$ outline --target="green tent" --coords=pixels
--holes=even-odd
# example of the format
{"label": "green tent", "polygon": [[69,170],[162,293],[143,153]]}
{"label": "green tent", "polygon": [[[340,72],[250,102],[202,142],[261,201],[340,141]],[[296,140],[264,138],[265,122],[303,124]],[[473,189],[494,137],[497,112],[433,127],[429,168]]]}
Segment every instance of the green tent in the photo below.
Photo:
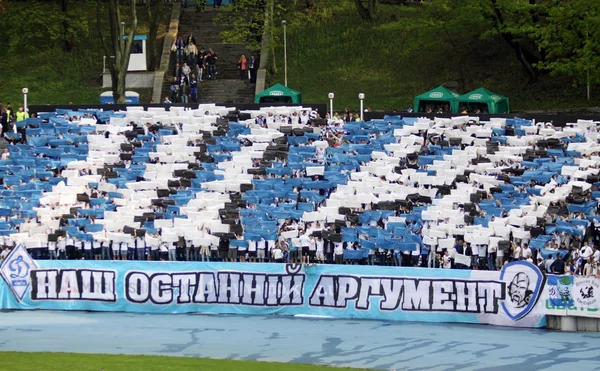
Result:
{"label": "green tent", "polygon": [[478,109],[482,112],[486,112],[492,114],[504,114],[510,112],[509,99],[503,96],[494,93],[484,88],[479,88],[463,95],[457,98],[459,109],[462,107],[466,108],[468,112],[472,112]]}
{"label": "green tent", "polygon": [[453,112],[457,112],[458,107],[456,99],[459,95],[459,94],[446,88],[443,86],[439,86],[434,89],[415,97],[414,102],[414,112],[426,112],[428,108],[434,111],[441,106],[443,110],[446,104],[448,108],[444,111],[450,110]]}
{"label": "green tent", "polygon": [[274,85],[260,93],[256,94],[255,99],[255,103],[273,103],[294,104],[298,104],[302,103],[302,93],[292,89],[278,83]]}

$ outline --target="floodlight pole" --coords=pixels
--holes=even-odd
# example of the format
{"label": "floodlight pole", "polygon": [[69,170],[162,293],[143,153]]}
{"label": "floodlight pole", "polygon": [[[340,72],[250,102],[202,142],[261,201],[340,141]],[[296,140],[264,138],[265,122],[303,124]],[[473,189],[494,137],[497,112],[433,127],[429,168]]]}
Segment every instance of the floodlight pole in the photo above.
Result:
{"label": "floodlight pole", "polygon": [[333,105],[334,93],[332,92],[328,94],[328,96],[330,100],[330,119],[333,119]]}
{"label": "floodlight pole", "polygon": [[284,37],[284,84],[287,88],[288,85],[287,72],[287,38],[286,27],[287,23],[286,20],[282,20],[283,29]]}
{"label": "floodlight pole", "polygon": [[28,88],[24,88],[23,87],[22,92],[24,96],[24,112],[27,112],[28,110],[27,105],[28,107],[27,96],[28,92]]}
{"label": "floodlight pole", "polygon": [[360,101],[360,118],[364,123],[364,104],[365,94],[363,93],[359,93],[358,97]]}

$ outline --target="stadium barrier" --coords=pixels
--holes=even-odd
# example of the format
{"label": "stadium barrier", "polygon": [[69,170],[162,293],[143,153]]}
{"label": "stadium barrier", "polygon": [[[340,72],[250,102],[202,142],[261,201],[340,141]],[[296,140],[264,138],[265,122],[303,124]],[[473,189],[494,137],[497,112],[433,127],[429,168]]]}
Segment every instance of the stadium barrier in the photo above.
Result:
{"label": "stadium barrier", "polygon": [[3,262],[1,270],[4,281],[0,281],[0,309],[81,310],[150,313],[192,313],[197,312],[225,314],[311,316],[398,321],[443,322],[486,324],[517,327],[542,327],[546,325],[543,296],[545,279],[537,267],[524,261],[516,261],[505,266],[501,271],[435,270],[407,268],[342,265],[320,265],[266,264],[179,262],[34,261],[25,250],[20,244]]}

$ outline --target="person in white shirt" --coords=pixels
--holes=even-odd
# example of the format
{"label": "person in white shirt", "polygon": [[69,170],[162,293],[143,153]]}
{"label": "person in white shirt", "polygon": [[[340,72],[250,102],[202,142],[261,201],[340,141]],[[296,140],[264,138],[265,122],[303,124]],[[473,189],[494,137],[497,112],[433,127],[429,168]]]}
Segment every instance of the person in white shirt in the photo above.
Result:
{"label": "person in white shirt", "polygon": [[307,264],[309,261],[309,248],[310,240],[309,236],[305,233],[299,237],[302,254],[302,256],[301,260],[302,264]]}
{"label": "person in white shirt", "polygon": [[334,242],[334,256],[335,264],[343,264],[344,262],[344,253],[343,242]]}
{"label": "person in white shirt", "polygon": [[419,263],[420,251],[420,245],[417,243],[415,243],[416,247],[414,251],[411,252],[411,263],[414,267],[418,267]]}
{"label": "person in white shirt", "polygon": [[58,258],[62,260],[66,259],[66,238],[62,236],[59,236],[57,240],[57,246],[58,254]]}
{"label": "person in white shirt", "polygon": [[204,243],[203,243],[200,248],[200,255],[201,261],[206,262],[208,262],[210,257],[210,250],[208,244]]}
{"label": "person in white shirt", "polygon": [[163,243],[167,245],[168,253],[168,260],[171,261],[176,261],[176,244],[172,242],[165,242]]}
{"label": "person in white shirt", "polygon": [[83,248],[84,256],[85,260],[93,260],[93,242],[87,239],[83,241]]}
{"label": "person in white shirt", "polygon": [[48,247],[49,259],[52,260],[56,260],[57,258],[56,248],[57,246],[57,242],[52,241],[48,241]]}
{"label": "person in white shirt", "polygon": [[[160,239],[159,252],[160,250],[160,260],[163,261],[167,261],[169,257],[169,243]],[[173,247],[173,251],[175,251],[174,249]]]}
{"label": "person in white shirt", "polygon": [[451,258],[450,258],[448,250],[445,250],[441,261],[441,265],[443,269],[450,269],[451,267]]}
{"label": "person in white shirt", "polygon": [[145,252],[146,248],[145,239],[143,235],[138,237],[137,233],[137,229],[135,232],[135,242],[136,260],[146,260],[145,257]]}
{"label": "person in white shirt", "polygon": [[322,264],[323,264],[325,259],[324,254],[324,241],[321,237],[317,237],[316,240],[316,261]]}
{"label": "person in white shirt", "polygon": [[149,233],[146,233],[145,238],[145,242],[146,246],[150,248],[150,257],[152,261],[156,261],[160,260],[159,246],[160,244],[159,236],[157,235],[153,235]]}
{"label": "person in white shirt", "polygon": [[583,276],[588,277],[597,277],[598,272],[598,268],[597,263],[592,256],[585,265],[583,271]]}
{"label": "person in white shirt", "polygon": [[123,241],[121,242],[120,243],[120,248],[121,260],[128,260],[128,254],[129,246],[129,242]]}
{"label": "person in white shirt", "polygon": [[265,241],[262,237],[261,240],[257,241],[257,258],[260,263],[264,262],[267,255],[266,252],[267,249],[271,250],[276,242],[273,240]]}
{"label": "person in white shirt", "polygon": [[306,262],[311,263],[315,263],[316,251],[316,239],[311,235],[309,238],[309,243],[308,250],[309,248],[308,261]]}
{"label": "person in white shirt", "polygon": [[273,260],[277,263],[282,263],[284,257],[283,252],[279,245],[280,244],[276,244],[272,250],[272,252],[271,250]]}
{"label": "person in white shirt", "polygon": [[600,248],[596,245],[594,246],[594,250],[593,257],[595,262],[600,262]]}
{"label": "person in white shirt", "polygon": [[580,250],[580,255],[583,260],[584,264],[592,257],[593,257],[594,252],[591,246],[589,246],[587,241],[583,243],[583,245]]}

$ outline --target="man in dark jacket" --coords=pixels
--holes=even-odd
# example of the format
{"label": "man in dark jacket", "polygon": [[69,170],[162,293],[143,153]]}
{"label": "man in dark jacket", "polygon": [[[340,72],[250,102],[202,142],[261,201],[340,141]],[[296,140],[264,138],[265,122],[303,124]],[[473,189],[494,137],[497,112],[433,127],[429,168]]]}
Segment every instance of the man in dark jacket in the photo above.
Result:
{"label": "man in dark jacket", "polygon": [[563,259],[562,254],[558,254],[556,259],[552,264],[550,268],[552,273],[558,275],[563,275],[565,272],[565,264]]}

